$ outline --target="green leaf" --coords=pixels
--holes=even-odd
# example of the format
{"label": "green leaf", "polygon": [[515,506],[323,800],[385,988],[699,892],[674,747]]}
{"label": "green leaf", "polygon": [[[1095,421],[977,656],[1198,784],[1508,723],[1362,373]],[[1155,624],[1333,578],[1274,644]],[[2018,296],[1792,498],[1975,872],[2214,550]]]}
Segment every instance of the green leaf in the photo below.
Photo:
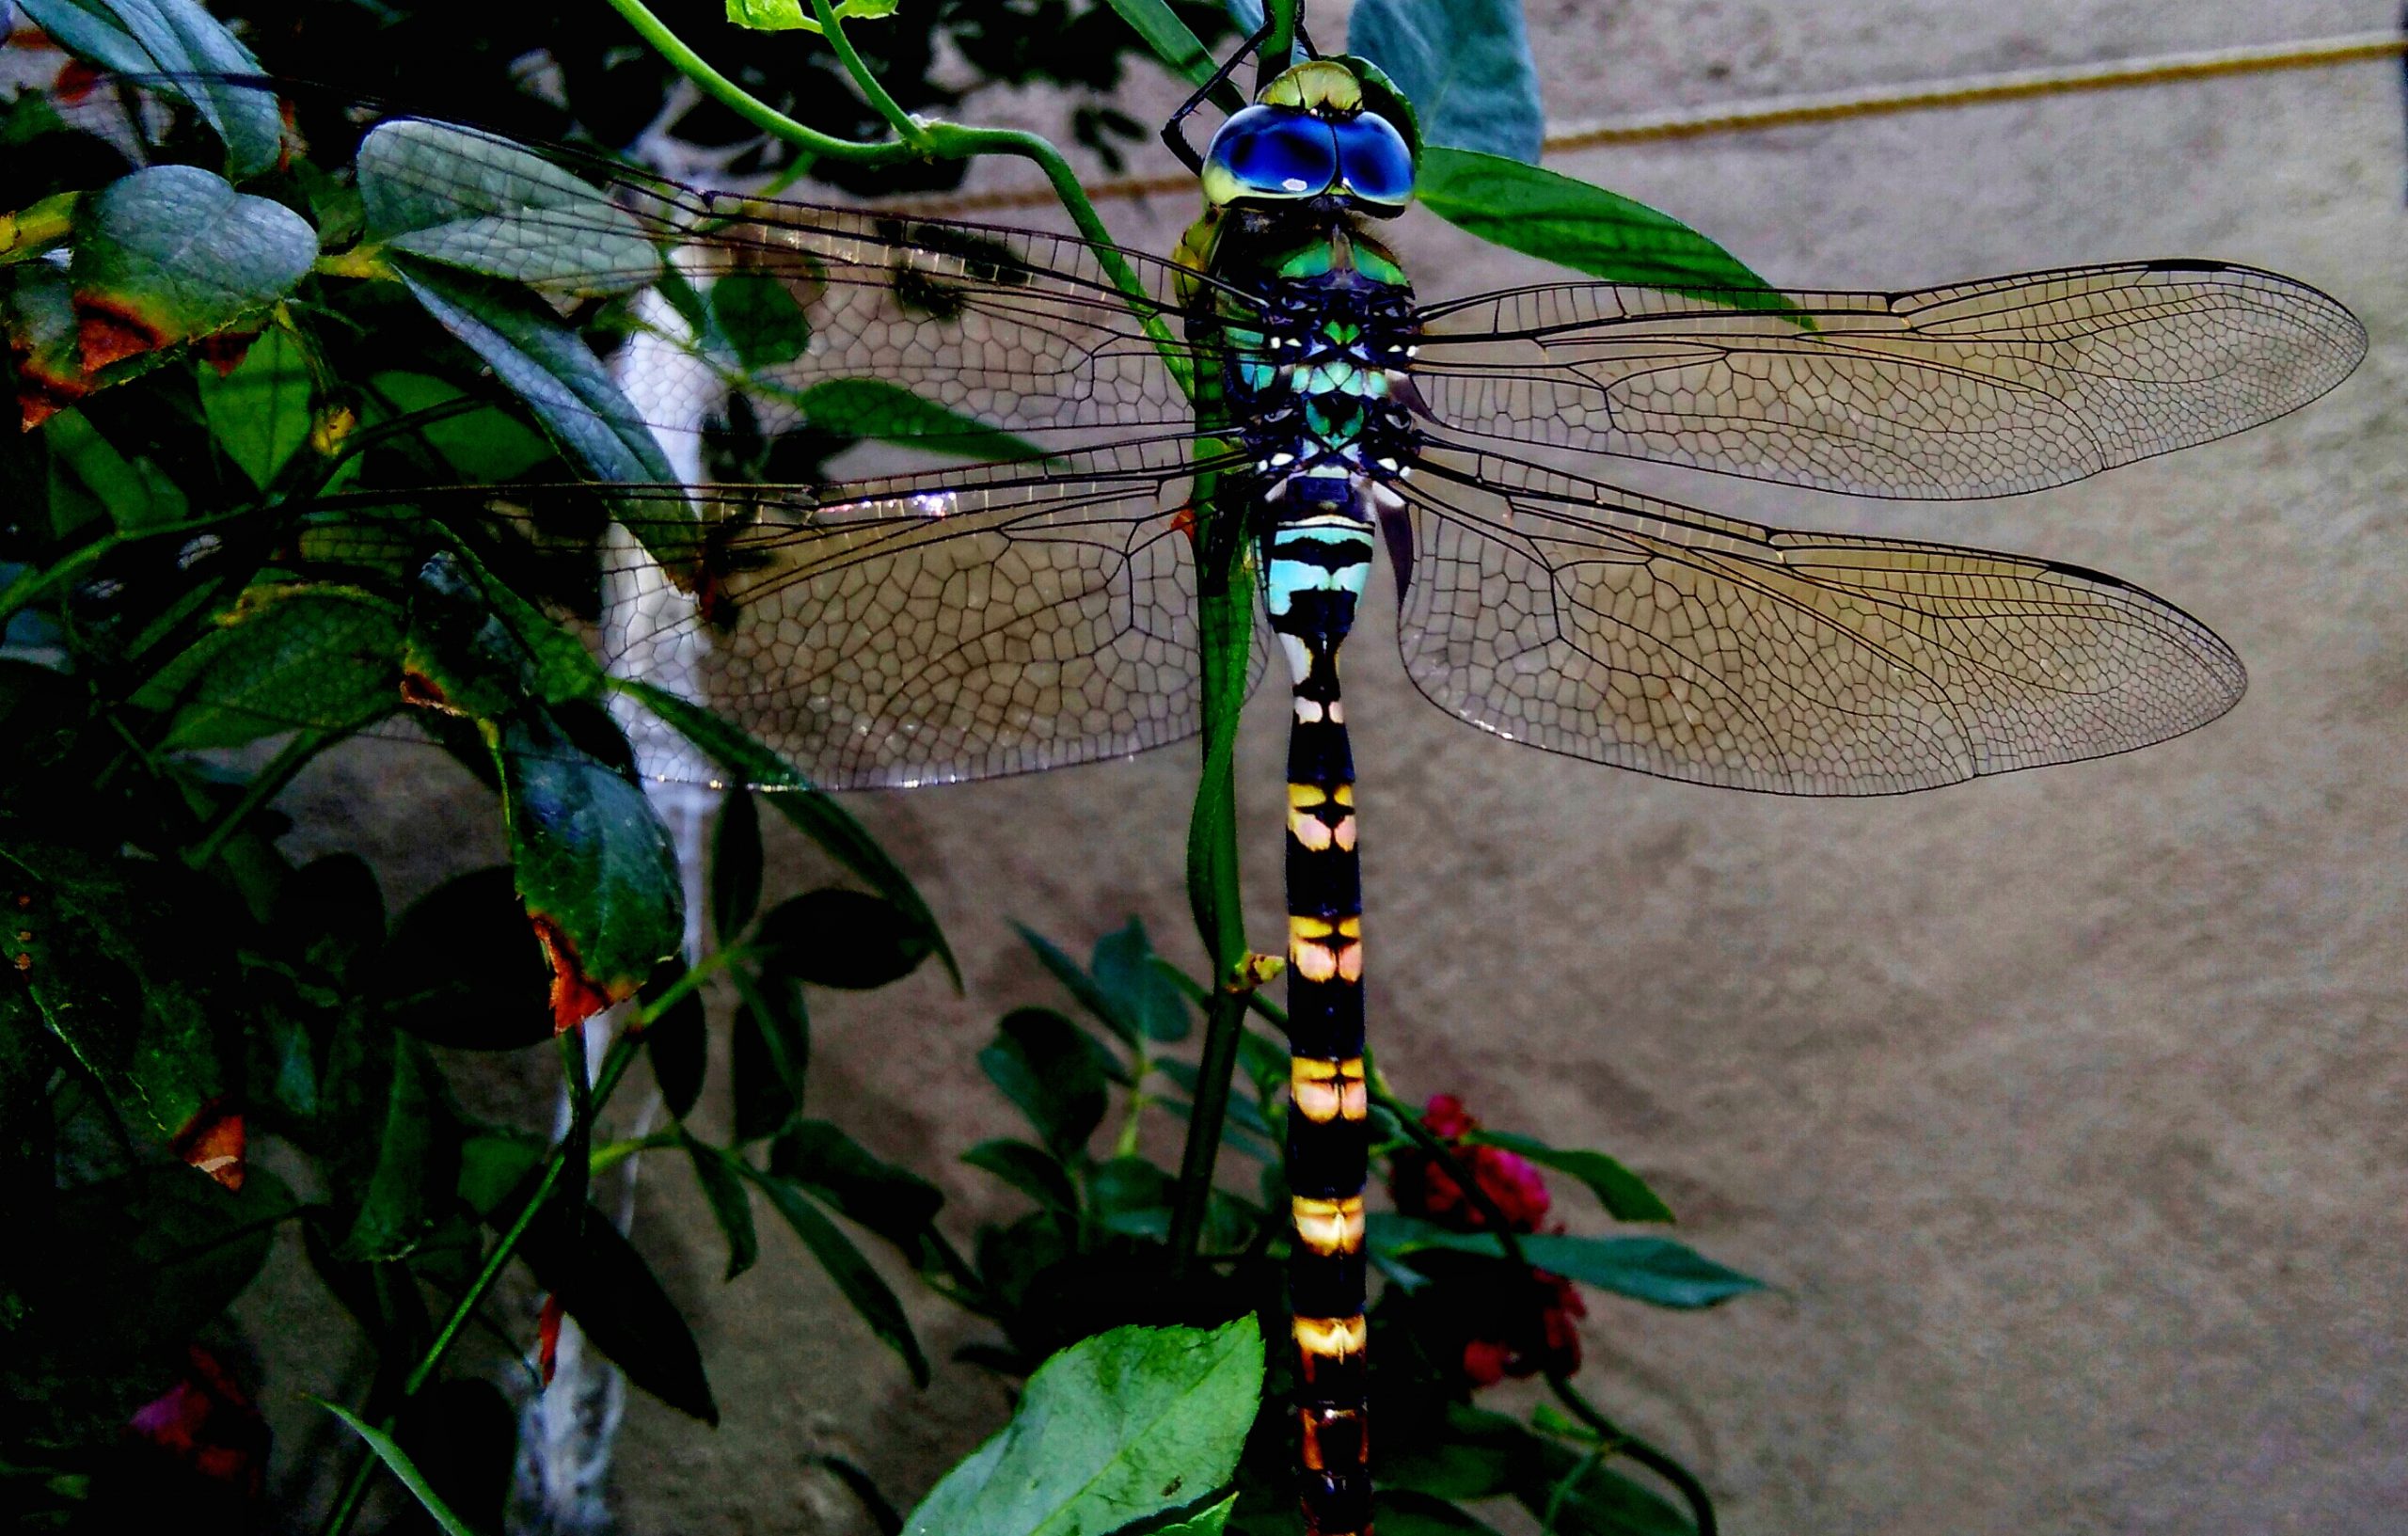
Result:
{"label": "green leaf", "polygon": [[137,706],[173,716],[160,745],[170,751],[230,747],[297,728],[341,734],[358,730],[399,708],[405,618],[398,604],[362,589],[332,584],[255,585],[210,630],[141,686],[132,699]]}
{"label": "green leaf", "polygon": [[313,1395],[309,1399],[329,1411],[360,1436],[384,1465],[411,1494],[446,1536],[477,1536],[471,1529],[455,1516],[446,1506],[398,1443],[342,1406]]}
{"label": "green leaf", "polygon": [[504,1205],[546,1158],[547,1147],[532,1134],[514,1128],[486,1131],[465,1137],[460,1146],[460,1168],[457,1190],[460,1200],[483,1220],[507,1220]]}
{"label": "green leaf", "polygon": [[875,1335],[902,1357],[916,1386],[927,1386],[930,1370],[899,1301],[854,1243],[790,1180],[747,1169],[753,1180]]}
{"label": "green leaf", "polygon": [[553,1293],[593,1344],[622,1369],[629,1381],[688,1415],[716,1426],[720,1418],[691,1331],[641,1255],[602,1212],[555,1201],[529,1228],[521,1249],[543,1287]]}
{"label": "green leaf", "polygon": [[414,425],[413,432],[465,481],[498,482],[515,478],[555,455],[553,448],[543,437],[506,412],[489,404],[457,406],[470,398],[452,385],[428,374],[388,370],[370,377],[369,393],[399,417],[428,413],[430,419]]}
{"label": "green leaf", "polygon": [[[1683,1244],[1660,1238],[1593,1238],[1557,1234],[1528,1234],[1520,1238],[1521,1250],[1533,1266],[1593,1287],[1663,1307],[1684,1310],[1707,1307],[1765,1288],[1764,1282],[1714,1262]],[[1398,1259],[1422,1249],[1441,1249],[1498,1257],[1504,1252],[1494,1233],[1451,1231],[1426,1221],[1387,1212],[1373,1212],[1368,1221],[1367,1243],[1375,1253]]]}
{"label": "green leaf", "polygon": [[740,1158],[701,1141],[681,1130],[678,1137],[691,1162],[698,1181],[729,1246],[729,1258],[723,1279],[731,1281],[757,1262],[758,1244]]}
{"label": "green leaf", "polygon": [[[600,360],[540,299],[521,287],[477,274],[410,261],[400,269],[401,280],[436,320],[490,366],[503,384],[525,402],[563,452],[595,480],[610,484],[662,486],[678,481],[649,427],[608,375]],[[642,497],[609,498],[635,530],[642,530],[657,509]],[[674,569],[680,551],[660,551]]]}
{"label": "green leaf", "polygon": [[993,1084],[1027,1116],[1047,1146],[1067,1162],[1079,1156],[1108,1106],[1105,1079],[1087,1035],[1068,1018],[1046,1008],[1021,1008],[1006,1015],[999,1023],[996,1040],[979,1053],[979,1066]]}
{"label": "green leaf", "polygon": [[862,437],[976,460],[1013,462],[1043,459],[1046,452],[1027,440],[924,399],[902,387],[874,377],[830,380],[802,390],[793,401],[816,428],[842,435]]}
{"label": "green leaf", "polygon": [[515,1051],[548,1040],[555,1032],[548,996],[550,976],[540,944],[527,923],[511,868],[498,864],[454,877],[407,908],[376,962],[372,991],[392,1027],[432,1043],[462,1050]]}
{"label": "green leaf", "polygon": [[404,118],[380,123],[362,139],[355,161],[367,241],[454,268],[525,284],[551,293],[595,297],[648,286],[658,276],[662,259],[630,213],[569,170],[516,144],[449,123]]}
{"label": "green leaf", "polygon": [[1076,960],[1049,939],[1016,922],[1013,926],[1051,974],[1057,979],[1087,1013],[1104,1024],[1124,1042],[1134,1048],[1139,1038],[1133,1022],[1120,1014],[1114,1000]]}
{"label": "green leaf", "polygon": [[1794,303],[1717,244],[1663,213],[1580,181],[1497,156],[1465,150],[1433,148],[1423,156],[1416,194],[1428,210],[1484,240],[1605,279],[1694,295],[1741,309],[1794,313]]}
{"label": "green leaf", "polygon": [[296,213],[267,198],[239,193],[222,178],[195,166],[168,164],[134,171],[87,198],[78,210],[71,263],[82,360],[87,371],[223,328],[283,297],[308,274],[319,251],[316,232]]}
{"label": "green leaf", "polygon": [[787,977],[754,977],[738,966],[727,972],[742,999],[732,1026],[731,1057],[736,1132],[738,1141],[750,1141],[783,1130],[799,1111],[807,1085],[810,1048],[808,1014],[800,984]]}
{"label": "green leaf", "polygon": [[[1115,9],[1164,64],[1191,86],[1201,87],[1214,74],[1218,64],[1208,48],[1164,0],[1109,0]],[[1211,99],[1224,111],[1233,113],[1245,105],[1243,94],[1225,80]]]}
{"label": "green leaf", "polygon": [[1123,1327],[1084,1340],[1053,1356],[1030,1378],[1010,1425],[943,1479],[906,1521],[908,1536],[1067,1536],[1113,1530],[1182,1505],[1228,1483],[1260,1403],[1264,1353],[1260,1332],[1250,1314],[1216,1329]]}
{"label": "green leaf", "polygon": [[230,1074],[215,1022],[240,1023],[224,996],[234,985],[227,964],[234,941],[206,923],[208,895],[167,866],[108,859],[66,847],[10,841],[0,845],[0,900],[7,901],[10,965],[0,983],[21,991],[128,1123],[166,1144],[189,1163],[233,1189],[243,1184],[246,1134],[242,1116],[230,1100]]}
{"label": "green leaf", "polygon": [[1046,1209],[1066,1213],[1077,1212],[1078,1193],[1061,1161],[1043,1148],[1006,1137],[981,1142],[961,1155],[960,1161],[996,1176]]}
{"label": "green leaf", "polygon": [[715,932],[722,947],[733,944],[758,913],[762,893],[764,857],[757,809],[751,792],[738,788],[724,795],[715,831],[711,864],[711,908]]}
{"label": "green leaf", "polygon": [[456,546],[432,558],[421,573],[420,591],[437,579],[454,583],[474,611],[483,614],[484,630],[476,642],[494,662],[515,674],[524,693],[549,705],[600,700],[606,691],[604,673],[582,640],[562,627],[481,562],[466,546]]}
{"label": "green leaf", "polygon": [[932,950],[926,926],[889,901],[861,892],[828,886],[784,901],[762,917],[753,943],[762,951],[765,970],[816,985],[847,990],[874,990],[910,974]]}
{"label": "green leaf", "polygon": [[943,1196],[935,1186],[909,1170],[875,1157],[832,1122],[802,1118],[785,1129],[770,1147],[768,1164],[772,1174],[794,1181],[815,1198],[892,1243],[912,1263],[925,1267],[929,1258],[929,1242]]}
{"label": "green leaf", "polygon": [[1106,1230],[1133,1236],[1161,1238],[1167,1234],[1175,1185],[1169,1174],[1140,1155],[1112,1158],[1094,1168],[1088,1179],[1089,1204],[1101,1227]]}
{"label": "green leaf", "polygon": [[199,398],[212,433],[228,456],[257,488],[267,490],[287,462],[308,442],[311,427],[313,386],[301,342],[287,329],[276,325],[263,333],[231,372],[221,375],[214,368],[203,367],[198,373]]}
{"label": "green leaf", "polygon": [[[805,0],[726,0],[726,19],[733,24],[757,30],[799,30],[816,34],[822,30]],[[832,11],[840,22],[856,19],[878,20],[893,16],[899,0],[837,0]]]}
{"label": "green leaf", "polygon": [[[685,1119],[698,1101],[707,1068],[707,1024],[700,992],[689,989],[663,1013],[643,1026],[644,1045],[666,1107],[676,1119]],[[647,1006],[688,974],[683,958],[673,958],[659,967],[638,996]]]}
{"label": "green leaf", "polygon": [[[8,280],[0,289],[5,292],[7,340],[16,367],[16,391],[22,425],[32,426],[65,409],[91,390],[79,350],[71,282],[65,271],[46,261],[28,261],[8,268]],[[55,526],[62,532],[73,525],[54,514]],[[93,509],[96,515],[108,511],[105,503]]]}
{"label": "green leaf", "polygon": [[59,493],[55,483],[64,476],[95,501],[120,531],[136,532],[181,521],[189,515],[188,501],[181,487],[148,458],[128,459],[77,410],[64,410],[46,419],[41,429],[51,454],[54,498]]}
{"label": "green leaf", "polygon": [[1597,1196],[1609,1215],[1622,1222],[1670,1223],[1676,1220],[1671,1211],[1638,1175],[1611,1156],[1589,1149],[1560,1149],[1528,1135],[1475,1129],[1465,1139],[1471,1144],[1491,1146],[1514,1152],[1536,1164],[1573,1175],[1586,1184]]}
{"label": "green leaf", "polygon": [[283,157],[284,140],[281,109],[275,92],[255,83],[264,71],[259,60],[226,27],[191,0],[25,0],[21,8],[53,40],[76,56],[108,71],[153,77],[143,82],[146,88],[188,101],[228,147],[230,167],[238,178],[273,169]]}
{"label": "green leaf", "polygon": [[1427,144],[1476,150],[1532,165],[1541,157],[1545,123],[1536,70],[1519,0],[1357,0],[1349,21],[1348,50],[1374,62],[1414,105]]}
{"label": "green leaf", "polygon": [[1193,1025],[1185,1000],[1177,987],[1155,963],[1149,937],[1141,922],[1133,916],[1123,928],[1098,941],[1089,966],[1096,986],[1117,1014],[1145,1037],[1163,1043],[1186,1038]]}
{"label": "green leaf", "polygon": [[559,738],[505,723],[496,755],[517,888],[547,954],[554,976],[551,996],[554,1024],[564,1029],[602,1007],[634,995],[657,964],[679,952],[683,938],[682,888],[673,845],[642,792],[620,773]]}
{"label": "green leaf", "polygon": [[[415,1249],[433,1223],[437,1199],[456,1187],[455,1143],[445,1121],[448,1088],[423,1047],[408,1037],[395,1037],[382,1022],[353,1020],[328,1059],[329,1118],[339,1139],[330,1175],[338,1194],[356,1210],[349,1227],[335,1248],[336,1258],[356,1261],[380,1261],[404,1257]],[[365,1054],[358,1036],[375,1037]]]}
{"label": "green leaf", "polygon": [[642,680],[611,678],[610,687],[637,700],[749,788],[760,792],[798,831],[921,925],[957,988],[961,980],[958,966],[925,901],[903,872],[853,816],[763,745],[739,729],[690,702]]}
{"label": "green leaf", "polygon": [[55,1210],[59,1246],[43,1258],[59,1282],[53,1290],[78,1316],[77,1327],[94,1329],[110,1347],[164,1343],[179,1347],[245,1291],[267,1260],[276,1225],[297,1210],[293,1192],[266,1169],[254,1169],[240,1191],[230,1191],[175,1168],[153,1168],[61,1192]]}
{"label": "green leaf", "polygon": [[707,290],[707,316],[748,371],[771,368],[796,361],[807,348],[813,332],[807,311],[796,298],[786,278],[766,273],[737,271],[718,277]]}
{"label": "green leaf", "polygon": [[1576,1281],[1666,1308],[1691,1309],[1712,1306],[1737,1296],[1766,1289],[1765,1282],[1705,1259],[1683,1243],[1658,1238],[1593,1238],[1557,1234],[1540,1234],[1524,1240],[1524,1251],[1534,1265]]}

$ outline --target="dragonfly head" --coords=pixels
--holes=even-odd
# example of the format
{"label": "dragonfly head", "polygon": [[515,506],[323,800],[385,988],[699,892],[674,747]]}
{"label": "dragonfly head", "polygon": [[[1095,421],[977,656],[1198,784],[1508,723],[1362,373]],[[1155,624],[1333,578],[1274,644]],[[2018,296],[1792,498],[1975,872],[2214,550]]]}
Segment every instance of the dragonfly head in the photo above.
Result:
{"label": "dragonfly head", "polygon": [[1323,200],[1373,216],[1393,216],[1408,205],[1414,187],[1414,155],[1405,138],[1389,119],[1367,106],[1361,82],[1342,62],[1323,58],[1299,65],[1275,77],[1259,94],[1256,103],[1229,118],[1215,135],[1206,153],[1201,181],[1206,198],[1215,209],[1234,206],[1259,209],[1301,206]]}

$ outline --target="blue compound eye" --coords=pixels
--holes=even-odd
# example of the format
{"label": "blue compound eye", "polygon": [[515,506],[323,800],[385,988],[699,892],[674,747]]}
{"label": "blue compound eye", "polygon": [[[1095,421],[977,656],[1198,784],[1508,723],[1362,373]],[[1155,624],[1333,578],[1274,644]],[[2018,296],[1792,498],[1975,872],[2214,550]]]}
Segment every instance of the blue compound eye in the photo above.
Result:
{"label": "blue compound eye", "polygon": [[1216,205],[1245,198],[1300,199],[1322,196],[1338,182],[1339,159],[1331,125],[1291,108],[1258,104],[1242,110],[1221,125],[1207,152],[1203,180],[1206,197]]}
{"label": "blue compound eye", "polygon": [[1413,157],[1402,135],[1386,119],[1373,113],[1366,112],[1351,119],[1334,125],[1342,181],[1346,191],[1361,200],[1401,209],[1411,199],[1415,180]]}

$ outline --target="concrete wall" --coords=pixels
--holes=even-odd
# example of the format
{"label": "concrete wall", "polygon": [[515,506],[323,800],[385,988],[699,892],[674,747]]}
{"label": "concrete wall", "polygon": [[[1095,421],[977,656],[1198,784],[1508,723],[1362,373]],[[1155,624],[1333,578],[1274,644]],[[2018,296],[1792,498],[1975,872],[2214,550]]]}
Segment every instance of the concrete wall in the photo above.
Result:
{"label": "concrete wall", "polygon": [[[1597,1300],[1587,1329],[1592,1393],[1702,1469],[1736,1531],[1760,1536],[1975,1536],[2005,1532],[2358,1533],[2407,1528],[2408,1057],[2400,897],[2408,749],[2408,274],[2398,69],[2372,64],[1563,157],[1562,168],[1677,213],[1781,283],[1898,287],[2099,258],[2210,255],[2290,272],[2350,302],[2373,333],[2374,356],[2336,395],[2273,427],[2059,492],[1998,503],[1901,507],[1654,476],[1649,486],[1793,526],[1884,530],[2032,551],[2118,573],[2198,613],[2247,659],[2251,692],[2224,722],[2147,752],[1887,801],[1779,800],[1660,783],[1516,749],[1458,726],[1412,693],[1377,619],[1350,650],[1350,705],[1362,773],[1376,1041],[1401,1090],[1459,1092],[1490,1122],[1612,1149],[1658,1183],[1701,1248],[1776,1280],[1781,1294],[1687,1318]],[[1193,763],[1177,752],[1034,779],[857,802],[932,896],[967,964],[966,999],[929,978],[820,1013],[815,1101],[886,1154],[932,1169],[1012,1123],[972,1063],[1004,1006],[1052,995],[1007,929],[1013,918],[1082,944],[1133,911],[1188,957],[1179,845]],[[759,1271],[722,1291],[718,1243],[681,1167],[659,1166],[639,1233],[690,1306],[728,1422],[715,1433],[638,1402],[622,1467],[629,1531],[866,1531],[813,1456],[850,1454],[905,1500],[1001,1419],[1002,1394],[961,1366],[914,1393],[781,1232]],[[2391,0],[2247,0],[2178,8],[2120,0],[1530,0],[1553,119],[2386,26]],[[1262,699],[1242,761],[1256,933],[1276,933],[1280,704]],[[1398,232],[1431,294],[1497,285],[1530,270],[1419,215]],[[1191,208],[1176,199],[1110,213],[1129,242],[1164,248]],[[943,1306],[911,1300],[933,1355],[977,1336]],[[957,1231],[1003,1208],[952,1177]],[[1575,1224],[1599,1218],[1558,1182]]]}

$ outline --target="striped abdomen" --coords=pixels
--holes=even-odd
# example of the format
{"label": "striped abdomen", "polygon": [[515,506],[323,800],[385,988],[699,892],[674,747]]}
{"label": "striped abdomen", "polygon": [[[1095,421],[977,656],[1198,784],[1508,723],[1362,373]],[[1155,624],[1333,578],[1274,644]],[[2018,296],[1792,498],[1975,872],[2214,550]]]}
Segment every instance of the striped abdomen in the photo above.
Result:
{"label": "striped abdomen", "polygon": [[1291,1096],[1286,1161],[1296,1227],[1289,1285],[1298,1361],[1303,1507],[1308,1529],[1332,1536],[1367,1530],[1371,1508],[1366,1432],[1364,1197],[1368,1152],[1360,888],[1353,767],[1339,683],[1338,656],[1368,578],[1375,532],[1347,481],[1300,477],[1287,482],[1263,553],[1266,609],[1291,667],[1292,694],[1286,851]]}

